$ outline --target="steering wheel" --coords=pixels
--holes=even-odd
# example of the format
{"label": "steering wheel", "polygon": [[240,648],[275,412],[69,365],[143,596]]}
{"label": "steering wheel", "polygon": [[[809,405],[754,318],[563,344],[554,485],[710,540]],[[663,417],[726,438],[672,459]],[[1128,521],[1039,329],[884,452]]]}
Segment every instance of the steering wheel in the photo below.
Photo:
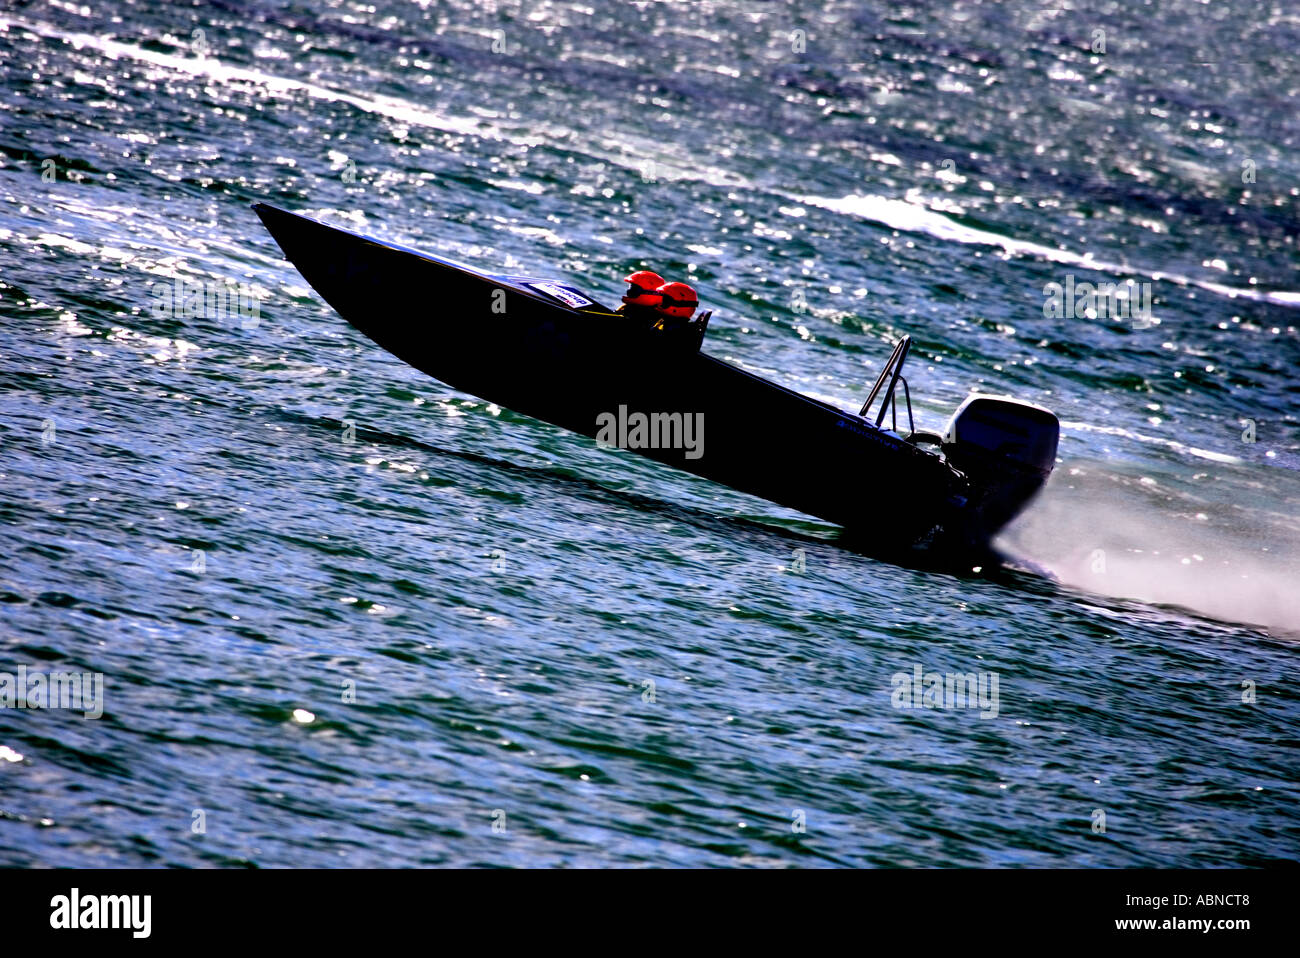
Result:
{"label": "steering wheel", "polygon": [[935,433],[929,432],[914,432],[907,437],[907,441],[915,445],[926,444],[936,445],[941,447],[944,442],[943,437]]}

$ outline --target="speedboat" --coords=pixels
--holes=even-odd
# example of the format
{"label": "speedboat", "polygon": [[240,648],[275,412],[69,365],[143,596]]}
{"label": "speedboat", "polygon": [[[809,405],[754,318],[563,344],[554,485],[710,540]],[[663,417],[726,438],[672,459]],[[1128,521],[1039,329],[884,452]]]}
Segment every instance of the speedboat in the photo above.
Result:
{"label": "speedboat", "polygon": [[[904,368],[911,343],[906,335],[898,342],[858,414],[775,383],[701,350],[699,336],[673,336],[632,321],[561,278],[494,274],[260,203],[253,207],[284,253],[311,286],[351,325],[403,361],[455,389],[611,445],[623,445],[650,458],[846,528],[855,540],[878,552],[937,550],[947,555],[977,556],[1039,490],[1054,467],[1059,433],[1058,417],[1041,406],[1007,397],[977,394],[965,398],[940,433],[916,430]],[[899,428],[900,404],[907,426]]]}

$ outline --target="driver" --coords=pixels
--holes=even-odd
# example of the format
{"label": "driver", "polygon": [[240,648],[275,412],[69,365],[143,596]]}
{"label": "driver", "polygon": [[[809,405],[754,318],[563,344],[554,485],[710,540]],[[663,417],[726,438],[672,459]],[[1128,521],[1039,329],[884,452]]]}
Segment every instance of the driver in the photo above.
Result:
{"label": "driver", "polygon": [[658,322],[660,318],[657,308],[661,303],[663,298],[660,288],[665,284],[663,278],[656,273],[646,270],[632,272],[625,280],[629,287],[622,299],[622,304],[615,313],[643,322],[648,328]]}
{"label": "driver", "polygon": [[660,286],[657,291],[660,297],[660,301],[655,308],[657,315],[655,327],[667,331],[685,328],[690,322],[698,305],[698,299],[695,290],[687,284],[680,282],[669,282]]}

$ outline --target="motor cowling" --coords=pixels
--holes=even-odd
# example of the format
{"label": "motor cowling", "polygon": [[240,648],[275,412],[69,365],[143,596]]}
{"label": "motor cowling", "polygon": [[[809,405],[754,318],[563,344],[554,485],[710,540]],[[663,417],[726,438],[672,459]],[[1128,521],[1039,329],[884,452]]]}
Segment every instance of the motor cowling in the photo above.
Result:
{"label": "motor cowling", "polygon": [[1059,435],[1059,420],[1048,410],[1033,404],[1009,398],[976,394],[967,398],[954,413],[945,431],[942,448],[949,463],[965,475],[970,484],[969,508],[965,518],[967,536],[971,542],[987,545],[1000,530],[1017,515],[1041,488],[1054,467]]}
{"label": "motor cowling", "polygon": [[968,397],[959,407],[950,420],[944,434],[944,451],[950,462],[964,472],[982,476],[1001,470],[1024,470],[1037,474],[1039,481],[1045,480],[1054,467],[1059,436],[1059,421],[1052,412],[1034,404],[1010,398],[977,394]]}

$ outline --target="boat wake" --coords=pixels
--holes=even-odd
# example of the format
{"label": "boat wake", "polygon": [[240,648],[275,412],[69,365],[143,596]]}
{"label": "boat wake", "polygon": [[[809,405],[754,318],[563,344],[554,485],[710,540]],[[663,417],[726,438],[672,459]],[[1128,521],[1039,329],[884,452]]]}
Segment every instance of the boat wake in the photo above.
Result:
{"label": "boat wake", "polygon": [[1186,609],[1220,621],[1265,627],[1272,634],[1300,635],[1300,526],[1282,510],[1295,507],[1275,491],[1259,490],[1260,501],[1217,504],[1179,490],[1176,482],[1110,471],[1109,464],[1071,464],[1060,469],[1034,505],[1005,531],[998,544],[1014,561],[1043,570],[1065,586],[1100,595]]}

